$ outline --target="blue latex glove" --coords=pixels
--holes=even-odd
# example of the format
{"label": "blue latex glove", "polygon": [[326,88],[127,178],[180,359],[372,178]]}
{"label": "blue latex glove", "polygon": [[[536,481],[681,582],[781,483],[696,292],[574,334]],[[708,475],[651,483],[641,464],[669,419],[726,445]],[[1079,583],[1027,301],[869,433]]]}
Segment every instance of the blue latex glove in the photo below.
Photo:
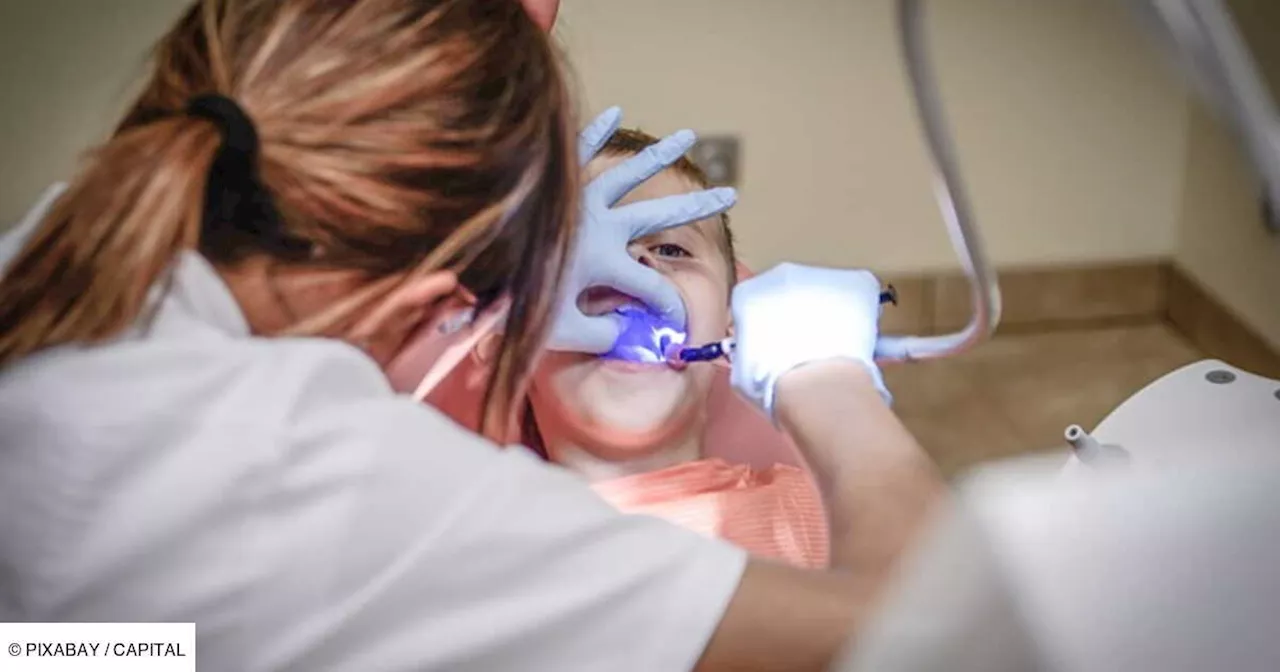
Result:
{"label": "blue latex glove", "polygon": [[890,397],[874,359],[881,309],[879,280],[869,271],[822,268],[785,263],[739,284],[733,291],[731,302],[736,344],[732,356],[731,384],[774,420],[774,390],[779,377],[792,369],[807,363],[836,358],[846,358],[861,362],[870,370],[878,388],[888,403]]}
{"label": "blue latex glove", "polygon": [[[630,241],[670,228],[713,216],[731,207],[736,201],[735,189],[720,188],[638,202],[619,207],[612,207],[635,187],[669,166],[690,150],[696,139],[692,131],[679,131],[598,176],[586,186],[582,195],[582,213],[573,254],[563,280],[557,315],[548,345],[551,349],[599,354],[610,350],[622,328],[612,315],[589,317],[578,308],[578,296],[592,287],[609,287],[641,300],[673,322],[685,324],[685,307],[675,287],[658,273],[634,260],[627,250]],[[579,135],[579,159],[583,166],[596,156],[621,123],[621,109],[614,107],[604,112]]]}

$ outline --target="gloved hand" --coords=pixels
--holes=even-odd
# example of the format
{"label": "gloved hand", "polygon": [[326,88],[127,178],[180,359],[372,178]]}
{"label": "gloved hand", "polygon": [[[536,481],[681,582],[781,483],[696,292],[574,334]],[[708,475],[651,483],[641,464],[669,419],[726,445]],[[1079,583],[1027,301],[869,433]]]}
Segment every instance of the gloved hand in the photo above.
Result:
{"label": "gloved hand", "polygon": [[734,289],[731,300],[736,345],[732,355],[731,384],[774,420],[774,390],[779,378],[791,369],[807,363],[836,358],[847,358],[863,363],[871,372],[877,387],[888,403],[890,397],[874,359],[881,310],[879,282],[873,274],[864,270],[831,269],[785,263],[741,283]]}
{"label": "gloved hand", "polygon": [[[548,348],[597,354],[610,350],[622,328],[612,316],[585,316],[576,304],[580,293],[593,287],[609,287],[637,298],[679,324],[685,324],[685,308],[676,288],[658,273],[631,258],[627,248],[631,241],[670,228],[712,216],[730,208],[736,201],[736,190],[729,188],[712,189],[613,207],[629,191],[675,162],[691,148],[697,137],[688,130],[675,133],[605,172],[588,184],[582,195],[582,215],[572,256],[564,278]],[[621,110],[615,107],[604,112],[580,134],[579,161],[584,166],[599,152],[621,123]]]}

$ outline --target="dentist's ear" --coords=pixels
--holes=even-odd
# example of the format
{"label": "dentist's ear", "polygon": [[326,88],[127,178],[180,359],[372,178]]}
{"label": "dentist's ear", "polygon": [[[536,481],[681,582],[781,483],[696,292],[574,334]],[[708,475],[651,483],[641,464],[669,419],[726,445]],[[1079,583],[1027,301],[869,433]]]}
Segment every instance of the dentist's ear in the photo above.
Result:
{"label": "dentist's ear", "polygon": [[554,25],[560,4],[560,0],[521,0],[526,10],[533,19],[535,23],[545,31],[550,31]]}

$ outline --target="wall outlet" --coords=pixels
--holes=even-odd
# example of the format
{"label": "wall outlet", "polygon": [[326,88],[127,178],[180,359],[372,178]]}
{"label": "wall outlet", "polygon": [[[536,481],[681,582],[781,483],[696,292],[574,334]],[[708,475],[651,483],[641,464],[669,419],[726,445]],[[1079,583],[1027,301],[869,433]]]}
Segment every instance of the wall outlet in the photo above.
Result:
{"label": "wall outlet", "polygon": [[690,155],[694,163],[704,171],[713,186],[737,186],[740,173],[740,138],[732,135],[713,135],[700,137],[691,150]]}

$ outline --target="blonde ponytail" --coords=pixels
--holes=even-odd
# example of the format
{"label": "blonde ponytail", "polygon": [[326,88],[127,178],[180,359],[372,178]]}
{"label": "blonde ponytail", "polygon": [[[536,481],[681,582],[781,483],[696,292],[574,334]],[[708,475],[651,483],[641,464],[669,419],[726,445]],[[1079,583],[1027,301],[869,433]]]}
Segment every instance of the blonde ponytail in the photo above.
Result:
{"label": "blonde ponytail", "polygon": [[0,368],[44,348],[73,343],[90,343],[110,338],[131,325],[143,311],[149,290],[182,250],[193,249],[198,245],[202,204],[209,167],[220,143],[217,131],[209,124],[180,114],[120,132],[91,156],[82,172],[61,196],[6,269],[0,283]]}
{"label": "blonde ponytail", "polygon": [[578,171],[570,98],[558,54],[548,36],[514,0],[195,0],[156,47],[153,72],[111,140],[95,153],[0,279],[0,368],[47,347],[111,339],[139,319],[151,289],[184,250],[194,249],[222,270],[257,257],[288,266],[359,272],[365,284],[316,314],[292,317],[268,334],[332,335],[399,282],[438,269],[456,270],[461,284],[484,304],[504,298],[511,305],[486,399],[486,417],[508,418],[548,331],[562,269],[574,238]]}

